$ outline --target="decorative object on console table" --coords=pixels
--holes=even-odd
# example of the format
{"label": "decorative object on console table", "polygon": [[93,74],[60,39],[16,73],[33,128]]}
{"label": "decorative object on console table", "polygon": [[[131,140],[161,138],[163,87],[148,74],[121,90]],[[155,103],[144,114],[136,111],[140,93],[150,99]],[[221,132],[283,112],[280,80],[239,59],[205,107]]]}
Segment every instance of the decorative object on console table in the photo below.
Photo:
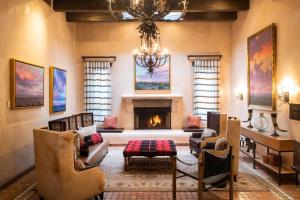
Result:
{"label": "decorative object on console table", "polygon": [[272,110],[276,110],[276,87],[275,83],[276,45],[276,28],[275,24],[271,24],[271,25],[253,35],[248,38],[248,96],[248,102],[250,107],[256,108]]}
{"label": "decorative object on console table", "polygon": [[248,120],[242,122],[249,122],[249,125],[246,127],[252,129],[253,127],[251,123],[252,119],[253,109],[248,109]]}
{"label": "decorative object on console table", "polygon": [[268,119],[264,116],[264,113],[260,113],[260,116],[255,120],[254,125],[256,129],[260,132],[264,132],[268,129],[269,125],[269,123]]}
{"label": "decorative object on console table", "polygon": [[135,65],[135,90],[140,91],[155,91],[159,90],[166,91],[170,91],[170,57],[168,54],[167,58],[167,62],[162,66],[154,71],[152,75],[149,74],[146,68],[139,66],[136,62]]}
{"label": "decorative object on console table", "polygon": [[11,91],[11,108],[14,109],[31,107],[44,106],[44,68],[40,66],[21,61],[14,59],[10,59],[10,65]]}
{"label": "decorative object on console table", "polygon": [[277,130],[283,132],[287,132],[287,130],[280,129],[277,123],[277,114],[278,113],[275,112],[271,113],[272,122],[274,127],[274,131],[272,135],[271,136],[277,137],[280,135],[275,131]]}
{"label": "decorative object on console table", "polygon": [[66,111],[66,79],[67,81],[66,74],[66,70],[61,69],[53,67],[50,67],[50,73],[49,81],[50,79],[49,87],[50,85],[49,94],[49,101],[50,107],[49,105],[50,113],[52,113]]}

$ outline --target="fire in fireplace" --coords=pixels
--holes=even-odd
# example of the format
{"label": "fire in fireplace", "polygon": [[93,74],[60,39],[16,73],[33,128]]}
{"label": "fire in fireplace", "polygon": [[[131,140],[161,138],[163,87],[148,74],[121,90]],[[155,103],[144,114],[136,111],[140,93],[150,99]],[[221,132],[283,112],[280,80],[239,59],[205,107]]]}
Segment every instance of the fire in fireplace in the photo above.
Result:
{"label": "fire in fireplace", "polygon": [[162,123],[161,117],[160,116],[156,114],[156,115],[151,116],[149,120],[147,125],[149,128],[153,128],[160,127],[160,126]]}
{"label": "fire in fireplace", "polygon": [[134,108],[134,125],[135,129],[170,129],[171,127],[171,108],[169,107],[136,107],[138,108]]}

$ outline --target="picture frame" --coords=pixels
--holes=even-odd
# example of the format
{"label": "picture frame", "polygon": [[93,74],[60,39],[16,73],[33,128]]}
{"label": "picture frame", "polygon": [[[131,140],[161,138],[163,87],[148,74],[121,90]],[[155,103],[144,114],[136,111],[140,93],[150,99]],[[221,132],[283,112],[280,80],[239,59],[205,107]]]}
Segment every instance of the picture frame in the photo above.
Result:
{"label": "picture frame", "polygon": [[11,109],[19,109],[26,108],[39,107],[44,106],[44,67],[15,59],[10,59],[10,91]]}
{"label": "picture frame", "polygon": [[62,112],[66,111],[66,102],[67,82],[67,71],[63,69],[58,68],[51,66],[49,69],[49,112],[52,113]]}
{"label": "picture frame", "polygon": [[249,108],[266,110],[275,111],[276,109],[276,24],[272,24],[247,38],[248,69],[248,102]]}
{"label": "picture frame", "polygon": [[171,68],[170,61],[171,63],[170,55],[168,55],[167,61],[164,66],[155,69],[153,74],[151,77],[150,75],[147,71],[147,69],[140,66],[135,62],[135,55],[134,58],[134,87],[136,92],[141,92],[150,93],[152,92],[157,93],[155,92],[162,93],[169,93],[171,90]]}

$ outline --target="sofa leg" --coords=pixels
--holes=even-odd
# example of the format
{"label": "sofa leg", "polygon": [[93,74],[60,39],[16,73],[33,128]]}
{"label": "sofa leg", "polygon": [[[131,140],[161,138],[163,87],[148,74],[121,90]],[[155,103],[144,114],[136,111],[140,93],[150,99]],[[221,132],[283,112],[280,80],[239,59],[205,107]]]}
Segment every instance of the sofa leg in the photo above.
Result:
{"label": "sofa leg", "polygon": [[100,199],[100,200],[104,200],[104,192],[103,192],[99,195]]}

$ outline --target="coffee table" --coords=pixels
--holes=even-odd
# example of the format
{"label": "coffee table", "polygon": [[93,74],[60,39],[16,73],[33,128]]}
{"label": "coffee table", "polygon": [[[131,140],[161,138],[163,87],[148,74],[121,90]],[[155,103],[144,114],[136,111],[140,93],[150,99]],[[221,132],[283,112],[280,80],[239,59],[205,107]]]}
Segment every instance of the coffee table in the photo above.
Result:
{"label": "coffee table", "polygon": [[[171,140],[130,140],[125,148],[123,152],[125,164],[125,170],[129,169],[128,168],[129,163],[129,159],[133,157],[146,157],[152,159],[150,158],[157,157],[168,157],[172,158],[172,163],[176,162],[176,158],[177,152],[175,143]],[[149,163],[151,166],[151,159]]]}

